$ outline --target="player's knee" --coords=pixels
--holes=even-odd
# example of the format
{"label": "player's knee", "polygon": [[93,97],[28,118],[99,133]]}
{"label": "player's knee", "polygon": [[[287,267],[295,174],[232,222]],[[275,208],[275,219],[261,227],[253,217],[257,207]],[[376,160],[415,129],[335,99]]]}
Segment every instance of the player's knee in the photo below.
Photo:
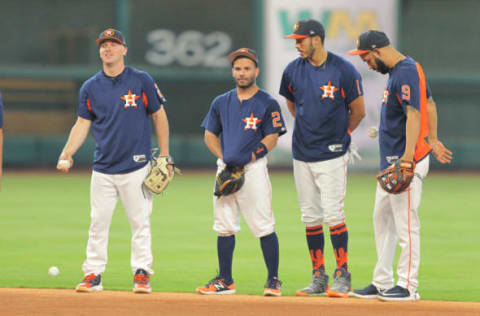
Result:
{"label": "player's knee", "polygon": [[269,229],[253,232],[254,237],[258,238],[262,238],[270,235],[274,233],[275,232],[274,228],[270,228],[272,229]]}
{"label": "player's knee", "polygon": [[233,232],[230,232],[226,233],[218,233],[218,236],[221,237],[227,237],[235,235],[235,233]]}
{"label": "player's knee", "polygon": [[310,212],[311,213],[303,213],[301,218],[303,223],[308,227],[318,226],[324,222],[324,218],[323,215]]}
{"label": "player's knee", "polygon": [[345,217],[340,214],[333,214],[328,216],[326,216],[324,220],[326,224],[330,227],[332,227],[345,222]]}

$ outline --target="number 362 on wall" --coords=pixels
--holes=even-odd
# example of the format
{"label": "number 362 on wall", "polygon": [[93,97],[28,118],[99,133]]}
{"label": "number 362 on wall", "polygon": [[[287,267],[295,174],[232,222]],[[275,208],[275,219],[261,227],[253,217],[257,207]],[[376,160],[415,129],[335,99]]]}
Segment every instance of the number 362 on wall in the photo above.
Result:
{"label": "number 362 on wall", "polygon": [[164,29],[152,30],[147,35],[147,42],[152,46],[147,51],[145,55],[146,61],[157,66],[164,66],[176,63],[186,67],[227,67],[229,64],[226,56],[230,52],[232,43],[231,37],[226,33],[217,31],[206,34],[198,31],[192,30],[185,31],[177,35],[172,31]]}

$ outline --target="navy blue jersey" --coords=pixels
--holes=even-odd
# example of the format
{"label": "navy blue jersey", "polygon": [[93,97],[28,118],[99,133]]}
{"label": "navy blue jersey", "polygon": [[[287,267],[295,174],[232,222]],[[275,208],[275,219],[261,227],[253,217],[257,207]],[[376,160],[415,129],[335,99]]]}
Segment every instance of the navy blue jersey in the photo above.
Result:
{"label": "navy blue jersey", "polygon": [[277,133],[282,136],[286,131],[284,121],[277,101],[265,91],[260,89],[257,93],[250,98],[241,102],[238,98],[236,89],[232,89],[214,99],[206,116],[201,125],[205,129],[220,137],[223,157],[223,161],[227,164],[238,166],[242,166],[250,162],[252,153],[257,147],[262,139],[269,134]]}
{"label": "navy blue jersey", "polygon": [[149,116],[159,110],[161,106],[161,98],[157,92],[158,88],[149,74],[127,66],[122,73],[116,77],[109,77],[102,71],[98,72],[84,83],[80,90],[78,112],[78,116],[92,121],[92,133],[96,143],[96,147],[94,155],[93,170],[100,172],[110,174],[127,173],[145,166],[151,157],[151,129]]}
{"label": "navy blue jersey", "polygon": [[431,96],[431,92],[422,69],[420,65],[409,57],[397,63],[391,71],[389,77],[384,95],[381,111],[379,134],[380,154],[380,169],[383,170],[404,154],[406,142],[406,133],[407,105],[410,105],[419,111],[421,115],[421,121],[420,134],[418,139],[414,156],[414,160],[418,162],[426,156],[431,150],[425,139],[428,135],[428,124],[427,99]]}
{"label": "navy blue jersey", "polygon": [[3,126],[3,99],[1,93],[0,94],[0,128],[4,127]]}
{"label": "navy blue jersey", "polygon": [[332,159],[343,155],[349,147],[351,139],[348,132],[349,116],[349,104],[363,94],[361,76],[351,63],[338,55],[328,52],[326,62],[320,66],[314,66],[307,59],[297,58],[288,64],[283,74],[279,93],[289,100],[295,103],[296,114],[292,142],[293,157],[297,160],[308,162],[322,161]]}

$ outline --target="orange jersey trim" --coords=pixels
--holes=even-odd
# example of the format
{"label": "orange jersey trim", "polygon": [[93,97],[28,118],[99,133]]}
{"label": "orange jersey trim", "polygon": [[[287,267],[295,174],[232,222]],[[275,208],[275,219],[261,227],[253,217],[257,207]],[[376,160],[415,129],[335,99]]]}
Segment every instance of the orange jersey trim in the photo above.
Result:
{"label": "orange jersey trim", "polygon": [[149,107],[148,106],[148,99],[145,93],[143,91],[142,94],[142,98],[144,105],[145,108]]}
{"label": "orange jersey trim", "polygon": [[420,125],[420,130],[418,138],[414,155],[414,160],[417,162],[423,159],[430,152],[432,148],[426,141],[426,137],[428,137],[428,126],[427,97],[426,93],[427,89],[426,81],[424,73],[422,68],[419,63],[416,63],[417,70],[419,78],[420,100],[420,112],[421,116]]}
{"label": "orange jersey trim", "polygon": [[91,103],[89,98],[87,98],[86,102],[87,108],[89,112],[93,112],[92,111]]}

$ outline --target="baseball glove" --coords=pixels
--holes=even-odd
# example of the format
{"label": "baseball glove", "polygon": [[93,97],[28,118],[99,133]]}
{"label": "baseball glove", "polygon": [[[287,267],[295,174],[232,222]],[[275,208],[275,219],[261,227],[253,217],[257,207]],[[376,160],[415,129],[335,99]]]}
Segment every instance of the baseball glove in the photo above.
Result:
{"label": "baseball glove", "polygon": [[[144,185],[152,192],[156,194],[160,194],[165,190],[168,185],[170,181],[172,181],[175,173],[182,175],[180,169],[176,168],[174,165],[173,159],[169,156],[160,156],[158,157],[152,157],[151,163],[152,167],[150,172],[147,176],[144,181]],[[172,165],[173,171],[171,177],[169,174],[168,165]]]}
{"label": "baseball glove", "polygon": [[223,195],[224,196],[229,195],[236,192],[241,189],[244,183],[245,179],[245,172],[244,167],[239,167],[231,166],[227,165],[216,177],[216,182],[214,195],[219,197]]}
{"label": "baseball glove", "polygon": [[378,174],[376,178],[382,189],[389,193],[394,194],[398,194],[406,190],[409,186],[414,176],[415,162],[402,160],[397,160],[388,168]]}

